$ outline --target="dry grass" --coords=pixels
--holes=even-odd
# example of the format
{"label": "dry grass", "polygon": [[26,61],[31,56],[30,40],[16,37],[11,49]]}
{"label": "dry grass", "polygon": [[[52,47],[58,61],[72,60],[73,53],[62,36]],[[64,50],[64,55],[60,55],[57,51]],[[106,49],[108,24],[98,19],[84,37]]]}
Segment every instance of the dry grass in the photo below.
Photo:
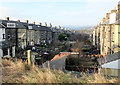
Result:
{"label": "dry grass", "polygon": [[[111,83],[115,83],[119,81],[118,80],[111,78],[113,79],[107,80],[106,80],[104,76],[100,74],[93,74],[88,76],[84,73],[83,73],[81,78],[77,78],[77,76],[74,76],[69,73],[65,73],[60,70],[51,70],[47,68],[39,69],[36,67],[29,66],[24,63],[20,60],[19,60],[15,62],[13,62],[9,60],[2,60],[3,78],[2,77],[3,83],[30,83],[109,83],[107,82]],[[28,69],[25,68],[30,68]]]}

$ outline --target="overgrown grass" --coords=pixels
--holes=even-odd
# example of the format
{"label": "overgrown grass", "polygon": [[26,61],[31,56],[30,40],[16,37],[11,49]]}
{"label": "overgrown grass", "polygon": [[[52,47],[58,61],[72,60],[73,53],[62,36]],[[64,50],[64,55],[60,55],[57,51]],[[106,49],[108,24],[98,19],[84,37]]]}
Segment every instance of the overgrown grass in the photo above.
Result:
{"label": "overgrown grass", "polygon": [[3,69],[2,71],[3,77],[2,79],[3,83],[109,83],[107,82],[112,83],[117,83],[118,81],[118,80],[113,78],[109,80],[105,79],[105,77],[103,75],[99,74],[93,74],[88,76],[84,73],[83,72],[82,77],[78,78],[78,77],[74,75],[75,76],[71,75],[68,71],[68,73],[64,73],[63,71],[59,70],[50,70],[49,68],[45,68],[39,69],[36,67],[30,66],[29,64],[29,66],[21,61],[22,60],[18,60],[14,62],[13,62],[9,60],[2,60],[2,69]]}

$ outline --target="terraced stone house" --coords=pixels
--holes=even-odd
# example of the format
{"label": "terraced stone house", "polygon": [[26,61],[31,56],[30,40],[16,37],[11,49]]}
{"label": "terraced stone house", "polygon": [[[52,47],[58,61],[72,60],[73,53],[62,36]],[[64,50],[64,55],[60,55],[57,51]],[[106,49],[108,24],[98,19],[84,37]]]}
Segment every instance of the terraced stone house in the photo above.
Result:
{"label": "terraced stone house", "polygon": [[1,24],[0,31],[0,57],[11,57],[9,56],[14,57],[15,57],[15,48],[17,45],[17,28],[16,30],[17,26],[17,25],[15,21],[10,21],[9,18],[6,18],[6,20],[0,20],[0,26]]}
{"label": "terraced stone house", "polygon": [[52,32],[50,28],[45,26],[41,26],[39,27],[40,35],[40,40],[41,44],[47,44],[45,45],[51,44],[52,40]]}
{"label": "terraced stone house", "polygon": [[27,46],[34,46],[35,44],[35,25],[34,24],[36,23],[30,24],[29,25],[28,20],[25,21],[27,22],[23,22],[21,23],[25,26],[27,30],[26,34],[27,40]]}
{"label": "terraced stone house", "polygon": [[119,52],[120,50],[120,15],[119,17],[120,13],[120,2],[119,2],[116,8],[118,9],[114,9],[109,12],[111,13],[106,13],[106,17],[104,17],[102,23],[101,23],[97,26],[95,27],[94,32],[95,32],[94,35],[94,45],[97,45],[97,48],[101,50],[100,51],[101,55],[107,55]]}

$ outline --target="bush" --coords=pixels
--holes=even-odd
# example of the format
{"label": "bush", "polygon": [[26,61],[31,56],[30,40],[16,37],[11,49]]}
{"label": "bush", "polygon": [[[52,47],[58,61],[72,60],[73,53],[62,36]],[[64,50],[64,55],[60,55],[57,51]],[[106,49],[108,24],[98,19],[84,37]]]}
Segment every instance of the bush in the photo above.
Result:
{"label": "bush", "polygon": [[27,64],[25,64],[25,70],[31,70],[32,66]]}
{"label": "bush", "polygon": [[[40,68],[42,69],[37,68],[37,65],[36,67],[32,69],[32,66],[28,65],[26,65],[20,61],[16,61],[15,63],[10,61],[4,61],[3,59],[3,62],[5,65],[6,66],[2,65],[3,70],[2,68],[2,76],[3,74],[2,78],[2,82],[5,83],[109,83],[107,82],[111,83],[115,83],[119,81],[116,79],[110,79],[112,80],[105,79],[103,75],[97,74],[93,74],[89,75],[78,73],[74,75],[73,76],[71,71],[71,73],[66,71],[66,73],[65,73],[61,70],[51,70],[47,68]],[[7,67],[5,63],[9,64],[8,63],[8,62],[11,62],[12,64],[8,66]],[[77,77],[77,75],[82,75],[82,77]],[[29,71],[26,71],[27,69]],[[26,70],[24,70],[25,68]]]}
{"label": "bush", "polygon": [[61,41],[66,41],[67,39],[67,35],[62,33],[58,36],[58,39]]}

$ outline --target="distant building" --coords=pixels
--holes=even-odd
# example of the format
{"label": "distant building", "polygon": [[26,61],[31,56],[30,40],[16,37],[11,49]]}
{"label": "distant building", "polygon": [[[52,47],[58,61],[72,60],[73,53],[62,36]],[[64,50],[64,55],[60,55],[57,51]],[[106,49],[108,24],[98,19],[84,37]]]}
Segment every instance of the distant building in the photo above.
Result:
{"label": "distant building", "polygon": [[18,31],[17,29],[17,47],[20,48],[25,49],[27,46],[27,30],[25,26],[19,21],[17,21],[19,27],[17,27]]}

